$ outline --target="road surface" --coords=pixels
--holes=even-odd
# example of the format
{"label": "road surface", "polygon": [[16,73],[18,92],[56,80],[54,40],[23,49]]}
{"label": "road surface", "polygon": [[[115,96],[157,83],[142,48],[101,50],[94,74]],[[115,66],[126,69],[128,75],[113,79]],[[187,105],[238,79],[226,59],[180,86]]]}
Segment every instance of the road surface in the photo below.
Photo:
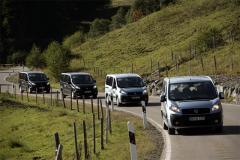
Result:
{"label": "road surface", "polygon": [[[208,130],[188,130],[176,135],[168,135],[168,133],[161,128],[162,120],[160,114],[160,108],[159,97],[155,97],[151,96],[149,100],[149,106],[147,106],[147,116],[152,123],[156,126],[160,128],[163,133],[165,140],[165,147],[163,159],[172,160],[227,160],[239,160],[240,158],[240,105],[223,104],[224,116],[224,124],[223,133],[217,134]],[[141,107],[137,106],[125,106],[118,108],[124,111],[133,113],[140,116],[142,115]],[[0,71],[0,83],[9,83],[4,80],[9,74],[4,71],[4,73]],[[16,67],[15,71],[19,70]],[[101,92],[100,95],[104,95]]]}

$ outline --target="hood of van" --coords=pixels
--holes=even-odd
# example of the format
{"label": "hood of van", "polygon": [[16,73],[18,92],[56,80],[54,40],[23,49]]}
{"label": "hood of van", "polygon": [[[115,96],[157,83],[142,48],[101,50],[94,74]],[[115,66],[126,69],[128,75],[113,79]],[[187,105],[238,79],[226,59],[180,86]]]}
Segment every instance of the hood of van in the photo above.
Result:
{"label": "hood of van", "polygon": [[194,100],[178,101],[172,103],[175,104],[180,108],[183,109],[198,108],[210,108],[215,104],[219,103],[219,99],[217,98],[213,100]]}

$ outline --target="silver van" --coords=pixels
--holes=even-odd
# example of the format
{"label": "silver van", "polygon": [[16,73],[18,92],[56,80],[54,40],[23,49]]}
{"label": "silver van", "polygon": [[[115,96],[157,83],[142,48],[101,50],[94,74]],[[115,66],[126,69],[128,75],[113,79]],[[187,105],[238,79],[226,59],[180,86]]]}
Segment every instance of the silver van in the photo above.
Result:
{"label": "silver van", "polygon": [[109,104],[111,103],[111,99],[113,99],[113,103],[117,103],[117,106],[121,106],[122,104],[131,103],[139,103],[144,100],[147,105],[148,103],[148,94],[146,85],[143,80],[139,75],[129,73],[131,74],[110,74],[106,76],[105,87],[105,98],[107,103]]}
{"label": "silver van", "polygon": [[185,77],[178,77],[164,78],[162,90],[160,95],[161,107],[161,112],[163,123],[163,128],[168,130],[168,134],[175,134],[175,129],[187,128],[204,127],[210,127],[215,129],[220,132],[222,131],[223,123],[223,112],[221,103],[220,99],[225,98],[222,92],[218,93],[211,78],[206,76],[189,76]]}

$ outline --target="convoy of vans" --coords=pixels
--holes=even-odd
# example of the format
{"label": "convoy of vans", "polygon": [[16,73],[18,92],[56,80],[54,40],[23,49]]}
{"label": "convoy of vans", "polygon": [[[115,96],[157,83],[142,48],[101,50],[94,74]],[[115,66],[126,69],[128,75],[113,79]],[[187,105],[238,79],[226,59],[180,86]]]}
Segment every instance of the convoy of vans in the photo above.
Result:
{"label": "convoy of vans", "polygon": [[[204,76],[191,76],[185,77],[169,77],[164,79],[160,96],[161,108],[161,113],[164,129],[168,129],[168,134],[174,134],[176,129],[186,128],[207,127],[215,128],[217,131],[221,131],[223,126],[223,112],[220,99],[224,98],[223,92],[218,93],[211,78]],[[139,75],[131,73],[127,74],[107,74],[105,82],[105,99],[108,104],[112,103],[118,106],[125,104],[129,104],[133,103],[138,104],[144,101],[147,106],[149,99],[147,87],[143,79]],[[60,90],[64,97],[69,96],[73,98],[80,97],[90,97],[97,98],[98,94],[98,89],[96,85],[96,80],[94,80],[91,74],[82,72],[70,72],[68,73],[61,73],[60,80]],[[28,91],[29,93],[36,92],[43,92],[50,93],[50,86],[48,77],[42,72],[32,72],[19,72],[19,88],[20,92]]]}

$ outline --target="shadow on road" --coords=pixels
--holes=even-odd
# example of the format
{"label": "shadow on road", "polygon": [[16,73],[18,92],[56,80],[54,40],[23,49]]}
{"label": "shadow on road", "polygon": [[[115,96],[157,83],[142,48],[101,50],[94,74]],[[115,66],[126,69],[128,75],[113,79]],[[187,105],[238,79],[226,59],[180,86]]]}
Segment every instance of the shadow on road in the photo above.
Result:
{"label": "shadow on road", "polygon": [[201,135],[202,136],[207,135],[205,136],[214,135],[212,136],[217,135],[239,135],[240,133],[240,126],[223,126],[223,130],[220,134],[220,132],[216,132],[214,129],[210,128],[199,128],[195,129],[197,128],[191,129],[183,129],[178,131],[178,134],[185,136],[197,136]]}

